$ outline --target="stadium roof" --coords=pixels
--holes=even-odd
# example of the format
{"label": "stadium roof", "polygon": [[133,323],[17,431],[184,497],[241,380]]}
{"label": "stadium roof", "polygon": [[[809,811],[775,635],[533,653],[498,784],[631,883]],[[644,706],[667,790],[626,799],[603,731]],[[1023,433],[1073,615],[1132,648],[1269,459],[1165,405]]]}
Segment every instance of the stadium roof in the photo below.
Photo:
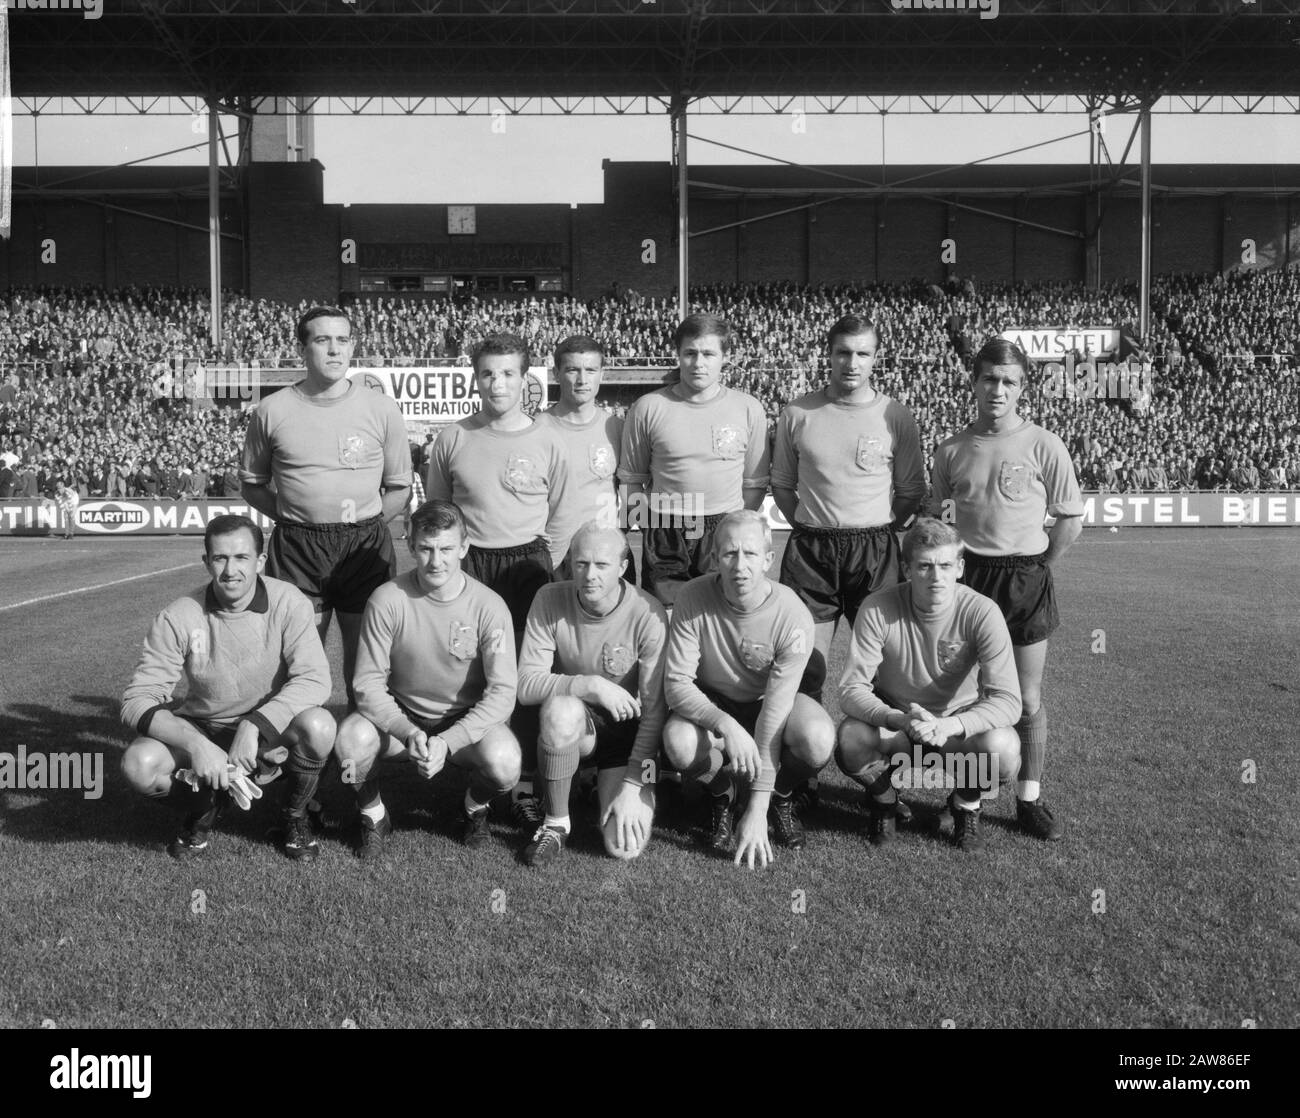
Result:
{"label": "stadium roof", "polygon": [[1300,0],[712,0],[9,0],[13,95],[204,95],[230,102],[259,95],[336,96],[724,96],[754,94],[1057,94],[1148,99],[1160,94],[1291,94],[1300,68]]}

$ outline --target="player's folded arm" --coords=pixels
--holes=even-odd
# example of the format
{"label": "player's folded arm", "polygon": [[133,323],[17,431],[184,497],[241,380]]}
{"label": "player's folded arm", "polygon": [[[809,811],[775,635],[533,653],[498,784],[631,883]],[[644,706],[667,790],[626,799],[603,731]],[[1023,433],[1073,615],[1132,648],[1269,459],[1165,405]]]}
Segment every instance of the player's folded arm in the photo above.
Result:
{"label": "player's folded arm", "polygon": [[175,688],[184,675],[186,639],[176,628],[167,609],[156,616],[145,639],[131,682],[125,690],[120,710],[120,718],[123,724],[146,737],[154,714],[159,709],[169,709]]}
{"label": "player's folded arm", "polygon": [[253,722],[267,739],[273,739],[284,732],[295,717],[307,709],[325,705],[329,700],[332,689],[328,661],[315,625],[312,605],[306,597],[296,590],[291,594],[287,594],[277,609],[282,628],[282,654],[287,672],[287,678],[276,693],[244,717]]}
{"label": "player's folded arm", "polygon": [[502,602],[500,609],[484,610],[479,618],[479,641],[486,682],[482,696],[454,725],[441,735],[449,750],[454,751],[481,739],[492,726],[508,724],[517,696],[517,672],[511,619]]}

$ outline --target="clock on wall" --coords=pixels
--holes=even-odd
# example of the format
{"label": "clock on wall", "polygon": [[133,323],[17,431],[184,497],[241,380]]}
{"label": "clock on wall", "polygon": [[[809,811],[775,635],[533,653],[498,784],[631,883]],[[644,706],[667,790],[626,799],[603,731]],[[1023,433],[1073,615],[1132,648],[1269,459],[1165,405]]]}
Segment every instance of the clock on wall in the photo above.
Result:
{"label": "clock on wall", "polygon": [[447,209],[448,235],[463,235],[476,233],[476,205],[449,205]]}

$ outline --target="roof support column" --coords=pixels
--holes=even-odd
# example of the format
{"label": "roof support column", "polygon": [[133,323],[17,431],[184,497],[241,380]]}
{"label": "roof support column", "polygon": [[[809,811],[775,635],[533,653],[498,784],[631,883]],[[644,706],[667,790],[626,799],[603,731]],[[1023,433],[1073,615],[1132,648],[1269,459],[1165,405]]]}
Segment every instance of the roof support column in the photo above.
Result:
{"label": "roof support column", "polygon": [[207,98],[209,235],[210,275],[210,335],[213,352],[219,359],[221,355],[222,333],[221,257],[220,200],[218,152],[219,121],[216,99]]}
{"label": "roof support column", "polygon": [[1146,348],[1149,342],[1151,263],[1151,106],[1149,102],[1141,108],[1140,121],[1141,137],[1140,141],[1141,159],[1141,233],[1139,330],[1142,346]]}
{"label": "roof support column", "polygon": [[674,141],[674,155],[676,166],[678,265],[677,285],[678,291],[678,313],[679,321],[689,314],[689,233],[687,111],[689,98],[683,94],[674,98],[671,117]]}

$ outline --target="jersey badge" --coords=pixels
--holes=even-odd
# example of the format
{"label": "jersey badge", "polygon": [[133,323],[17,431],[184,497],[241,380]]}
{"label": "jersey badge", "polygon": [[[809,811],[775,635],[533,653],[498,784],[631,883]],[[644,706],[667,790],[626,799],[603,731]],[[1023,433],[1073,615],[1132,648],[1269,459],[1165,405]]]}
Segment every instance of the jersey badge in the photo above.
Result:
{"label": "jersey badge", "polygon": [[614,451],[611,446],[591,444],[588,448],[588,461],[590,470],[595,477],[602,480],[611,478],[614,474],[616,466]]}
{"label": "jersey badge", "polygon": [[742,638],[740,650],[740,657],[745,666],[752,671],[761,671],[770,667],[773,662],[774,654],[772,645],[753,641],[748,638]]}
{"label": "jersey badge", "polygon": [[858,468],[868,474],[877,474],[883,472],[887,466],[887,455],[880,438],[861,435],[858,439],[855,461]]}
{"label": "jersey badge", "polygon": [[1028,491],[1031,475],[1031,468],[1025,463],[1003,461],[1000,466],[998,484],[1000,492],[1009,499],[1016,500],[1023,498]]}
{"label": "jersey badge", "polygon": [[940,640],[937,645],[938,659],[941,670],[950,672],[963,666],[966,658],[966,642]]}
{"label": "jersey badge", "polygon": [[478,654],[477,632],[473,626],[454,620],[451,625],[449,649],[452,656],[461,661],[470,661]]}
{"label": "jersey badge", "polygon": [[338,449],[339,461],[342,466],[349,469],[357,469],[362,465],[365,451],[365,445],[363,437],[359,434],[355,433],[339,436]]}
{"label": "jersey badge", "polygon": [[712,443],[714,455],[719,458],[726,460],[734,460],[740,458],[744,453],[747,447],[747,442],[744,431],[735,425],[726,424],[712,426]]}
{"label": "jersey badge", "polygon": [[511,454],[508,459],[504,476],[505,488],[518,495],[527,495],[544,494],[548,491],[547,479],[539,469],[534,459],[528,455]]}
{"label": "jersey badge", "polygon": [[611,644],[607,642],[602,645],[601,660],[601,666],[604,673],[612,678],[621,678],[625,676],[631,671],[636,659],[631,649],[625,645]]}

